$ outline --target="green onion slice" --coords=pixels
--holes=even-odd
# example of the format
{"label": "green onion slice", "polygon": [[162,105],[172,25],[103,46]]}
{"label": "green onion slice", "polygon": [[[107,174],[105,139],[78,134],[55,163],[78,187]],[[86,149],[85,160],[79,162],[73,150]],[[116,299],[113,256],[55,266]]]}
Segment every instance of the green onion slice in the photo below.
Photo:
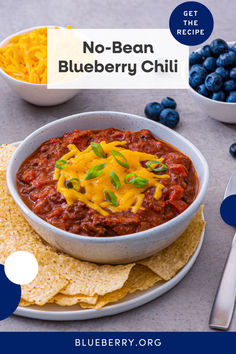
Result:
{"label": "green onion slice", "polygon": [[140,188],[146,185],[149,181],[149,180],[143,177],[141,177],[137,176],[132,183],[133,185]]}
{"label": "green onion slice", "polygon": [[120,180],[116,173],[113,171],[111,171],[110,174],[110,180],[113,186],[118,190],[121,184]]}
{"label": "green onion slice", "polygon": [[104,190],[105,196],[105,198],[108,203],[117,207],[118,206],[117,197],[116,198],[115,194],[108,190]]}
{"label": "green onion slice", "polygon": [[99,157],[106,158],[107,156],[103,149],[101,144],[100,143],[92,142],[91,141],[91,146],[93,151],[95,154],[96,155]]}
{"label": "green onion slice", "polygon": [[124,179],[125,184],[132,184],[132,181],[134,181],[134,179],[138,176],[134,173],[130,173],[132,174],[127,174]]}
{"label": "green onion slice", "polygon": [[107,164],[101,164],[97,165],[91,168],[90,169],[87,174],[85,178],[85,180],[88,180],[93,179],[101,175],[106,165]]}
{"label": "green onion slice", "polygon": [[[66,187],[69,189],[75,189],[75,190],[80,187],[80,180],[77,178],[73,178],[69,180],[68,180],[66,184]],[[77,184],[72,183],[74,182],[77,182]]]}
{"label": "green onion slice", "polygon": [[[118,163],[123,167],[129,169],[129,165],[127,160],[125,156],[121,153],[120,152],[115,150],[111,150],[111,153],[115,159],[117,163]],[[122,158],[124,161],[119,160],[118,157]]]}
{"label": "green onion slice", "polygon": [[63,169],[67,167],[68,165],[68,161],[62,159],[57,161],[56,162],[56,167],[59,169]]}
{"label": "green onion slice", "polygon": [[[147,161],[146,164],[147,167],[151,169],[151,170],[155,172],[159,172],[167,170],[169,168],[166,165],[158,161]],[[154,165],[152,164],[157,164],[161,165],[161,167],[155,168],[154,168],[150,165]]]}
{"label": "green onion slice", "polygon": [[[146,185],[149,181],[149,180],[143,177],[138,176],[134,173],[132,173],[127,175],[126,174],[124,181],[127,184],[132,184],[137,187],[140,188]],[[133,177],[133,178],[130,177],[134,176]]]}

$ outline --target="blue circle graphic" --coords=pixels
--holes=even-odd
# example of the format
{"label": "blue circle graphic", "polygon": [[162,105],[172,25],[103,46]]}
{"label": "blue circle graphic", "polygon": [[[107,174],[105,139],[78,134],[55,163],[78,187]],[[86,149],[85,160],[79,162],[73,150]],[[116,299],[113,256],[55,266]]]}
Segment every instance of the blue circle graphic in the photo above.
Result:
{"label": "blue circle graphic", "polygon": [[204,42],[208,39],[212,32],[214,26],[214,22],[213,17],[209,9],[204,5],[198,2],[193,1],[189,1],[181,4],[176,7],[173,11],[170,17],[169,24],[170,30],[175,39],[182,44],[190,46],[198,45]]}
{"label": "blue circle graphic", "polygon": [[232,195],[228,196],[230,197],[225,198],[221,205],[220,209],[220,213],[223,220],[223,221],[231,226],[236,226],[236,194]]}
{"label": "blue circle graphic", "polygon": [[3,320],[10,316],[16,309],[19,304],[21,296],[21,289],[20,285],[15,284],[10,281],[7,277],[4,270],[4,266],[0,264],[0,290],[1,288],[0,295],[0,320]]}

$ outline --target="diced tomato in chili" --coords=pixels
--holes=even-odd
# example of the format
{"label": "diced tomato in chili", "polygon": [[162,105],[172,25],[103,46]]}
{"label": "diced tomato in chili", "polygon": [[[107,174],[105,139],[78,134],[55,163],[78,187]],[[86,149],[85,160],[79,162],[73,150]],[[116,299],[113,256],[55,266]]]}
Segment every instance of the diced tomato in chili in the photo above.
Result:
{"label": "diced tomato in chili", "polygon": [[180,200],[182,198],[184,190],[180,185],[173,185],[175,186],[171,186],[169,192],[169,200],[171,201],[176,200]]}
{"label": "diced tomato in chili", "polygon": [[23,182],[29,183],[33,181],[35,177],[35,170],[31,169],[29,170],[25,170],[23,173],[21,178]]}
{"label": "diced tomato in chili", "polygon": [[173,201],[169,201],[169,205],[170,204],[176,209],[179,214],[183,212],[188,206],[187,203],[181,200],[171,200]]}
{"label": "diced tomato in chili", "polygon": [[185,166],[181,164],[173,164],[168,166],[170,170],[182,176],[183,177],[187,177],[187,171]]}

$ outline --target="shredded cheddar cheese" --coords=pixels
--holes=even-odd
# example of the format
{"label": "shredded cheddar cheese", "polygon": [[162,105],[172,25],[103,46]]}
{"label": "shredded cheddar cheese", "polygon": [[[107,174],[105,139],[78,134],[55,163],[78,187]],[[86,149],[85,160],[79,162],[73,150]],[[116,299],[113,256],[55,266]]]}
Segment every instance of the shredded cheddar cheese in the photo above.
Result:
{"label": "shredded cheddar cheese", "polygon": [[[0,66],[2,70],[12,77],[21,81],[37,84],[47,84],[47,27],[43,28],[40,28],[28,33],[25,33],[12,37],[8,43],[4,48],[0,48]],[[71,29],[71,26],[66,27]]]}
{"label": "shredded cheddar cheese", "polygon": [[[54,180],[57,180],[57,189],[64,197],[67,203],[71,204],[79,200],[83,202],[88,206],[94,209],[104,216],[109,214],[108,210],[112,212],[119,212],[131,209],[135,214],[142,206],[144,198],[144,192],[151,187],[156,187],[154,197],[157,200],[161,198],[163,185],[158,181],[165,178],[169,178],[168,174],[158,175],[146,168],[142,166],[141,162],[151,160],[162,162],[163,158],[158,158],[154,155],[136,151],[132,151],[121,147],[126,144],[126,141],[115,141],[108,144],[104,141],[100,143],[107,156],[106,158],[98,157],[93,151],[91,146],[81,152],[74,144],[67,145],[70,151],[60,159],[67,162],[66,167],[62,169],[56,167],[54,173]],[[135,173],[136,175],[147,179],[149,183],[139,188],[132,184],[125,184],[124,181],[125,176],[131,173]],[[98,177],[88,180],[84,180],[89,169],[100,164],[106,164],[103,172]],[[111,154],[111,150],[115,150],[121,153],[127,160],[129,165],[129,169],[122,167]],[[109,190],[115,194],[118,202],[118,206],[114,206],[105,201],[104,190]],[[121,184],[118,190],[111,184],[110,175],[110,171],[114,171],[119,177]],[[81,189],[77,190],[68,188],[66,186],[67,181],[75,178],[80,180]]]}

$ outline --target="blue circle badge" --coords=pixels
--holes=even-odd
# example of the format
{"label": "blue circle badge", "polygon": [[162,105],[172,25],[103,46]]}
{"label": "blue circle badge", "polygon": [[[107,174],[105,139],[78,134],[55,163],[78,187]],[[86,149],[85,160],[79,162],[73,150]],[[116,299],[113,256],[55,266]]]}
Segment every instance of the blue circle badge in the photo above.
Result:
{"label": "blue circle badge", "polygon": [[193,1],[189,1],[181,4],[175,8],[170,17],[169,24],[170,30],[175,39],[179,42],[185,45],[191,46],[198,45],[204,42],[208,39],[212,32],[214,26],[214,22],[213,17],[209,9],[204,5],[198,2]]}
{"label": "blue circle badge", "polygon": [[224,199],[221,205],[220,209],[220,213],[222,218],[224,222],[231,226],[232,226],[236,227],[236,194],[232,195],[231,195]]}
{"label": "blue circle badge", "polygon": [[21,295],[21,289],[20,285],[15,284],[10,281],[5,274],[4,267],[4,266],[0,264],[0,290],[1,288],[0,295],[0,320],[3,320],[10,316],[16,309],[20,301]]}

